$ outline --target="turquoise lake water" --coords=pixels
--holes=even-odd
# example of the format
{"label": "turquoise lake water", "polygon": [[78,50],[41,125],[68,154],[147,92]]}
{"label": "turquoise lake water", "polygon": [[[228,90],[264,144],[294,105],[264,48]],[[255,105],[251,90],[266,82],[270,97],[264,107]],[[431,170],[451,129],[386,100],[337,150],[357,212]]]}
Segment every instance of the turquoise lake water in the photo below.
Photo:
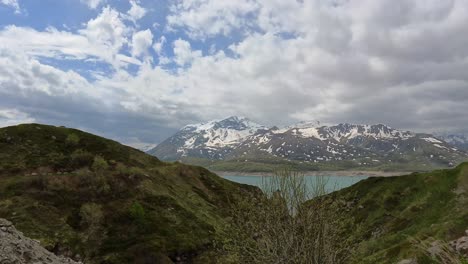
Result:
{"label": "turquoise lake water", "polygon": [[[364,179],[369,178],[366,176],[319,176],[321,177],[325,177],[326,181],[326,185],[325,187],[327,192],[331,192],[339,190],[350,186]],[[271,180],[272,176],[223,176],[223,178],[236,182],[244,184],[248,184],[262,188],[263,184],[262,183],[263,179],[267,181]],[[306,184],[312,189],[314,185],[317,181],[316,176],[305,176]]]}

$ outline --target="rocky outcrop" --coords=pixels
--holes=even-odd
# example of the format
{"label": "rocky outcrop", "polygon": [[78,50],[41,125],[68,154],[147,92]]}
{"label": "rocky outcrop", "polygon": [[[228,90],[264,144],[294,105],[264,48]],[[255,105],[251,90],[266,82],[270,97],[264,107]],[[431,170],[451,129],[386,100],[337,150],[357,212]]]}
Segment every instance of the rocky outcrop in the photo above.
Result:
{"label": "rocky outcrop", "polygon": [[402,260],[396,264],[418,264],[417,260],[415,259],[405,259],[403,260]]}
{"label": "rocky outcrop", "polygon": [[26,237],[12,225],[12,223],[7,220],[0,218],[0,263],[5,264],[32,264],[30,263],[38,264],[78,264],[81,262],[76,262],[72,260],[55,255],[44,248],[35,240]]}
{"label": "rocky outcrop", "polygon": [[465,231],[466,235],[467,236],[463,236],[451,242],[450,243],[451,246],[460,254],[464,256],[468,256],[468,230]]}

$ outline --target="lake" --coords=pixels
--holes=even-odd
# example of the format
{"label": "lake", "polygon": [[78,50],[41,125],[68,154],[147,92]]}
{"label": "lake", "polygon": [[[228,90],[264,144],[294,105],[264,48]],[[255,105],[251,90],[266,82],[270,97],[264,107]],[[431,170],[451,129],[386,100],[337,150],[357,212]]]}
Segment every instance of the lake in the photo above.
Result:
{"label": "lake", "polygon": [[[305,176],[306,184],[310,187],[310,191],[316,182],[316,177],[323,177],[327,178],[325,187],[327,192],[336,191],[350,186],[364,179],[368,178],[368,176]],[[223,178],[236,182],[256,186],[262,188],[262,178],[265,178],[265,181],[269,181],[274,176],[223,176]]]}

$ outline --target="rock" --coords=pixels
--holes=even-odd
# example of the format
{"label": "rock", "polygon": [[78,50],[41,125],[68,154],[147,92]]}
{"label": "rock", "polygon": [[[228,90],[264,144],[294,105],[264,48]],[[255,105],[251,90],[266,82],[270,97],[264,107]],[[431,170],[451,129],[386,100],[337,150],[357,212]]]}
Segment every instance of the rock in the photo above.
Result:
{"label": "rock", "polygon": [[463,236],[457,239],[450,242],[450,246],[454,249],[460,254],[464,256],[468,256],[468,230],[465,231],[466,235],[467,236]]}
{"label": "rock", "polygon": [[436,256],[440,256],[443,252],[443,245],[441,241],[436,241],[432,242],[430,247],[427,250],[427,251],[430,255],[434,257]]}
{"label": "rock", "polygon": [[5,219],[0,218],[0,227],[11,227],[12,225],[13,224],[9,221]]}
{"label": "rock", "polygon": [[33,240],[24,236],[21,232],[17,230],[10,221],[0,218],[0,263],[4,263],[27,264],[31,263],[50,264],[78,264],[81,262],[76,262],[70,259],[58,256],[57,256],[40,246],[40,244]]}
{"label": "rock", "polygon": [[415,259],[405,259],[403,260],[402,260],[396,264],[417,264],[417,260]]}

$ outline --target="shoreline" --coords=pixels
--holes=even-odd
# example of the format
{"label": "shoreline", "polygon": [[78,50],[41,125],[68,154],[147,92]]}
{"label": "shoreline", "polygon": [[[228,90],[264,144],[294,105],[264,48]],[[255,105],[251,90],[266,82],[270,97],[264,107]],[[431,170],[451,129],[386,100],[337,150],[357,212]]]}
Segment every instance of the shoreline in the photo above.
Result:
{"label": "shoreline", "polygon": [[[343,177],[356,176],[381,177],[386,177],[401,176],[408,175],[415,172],[404,171],[400,172],[374,171],[302,171],[304,172],[298,172],[307,176],[339,176]],[[272,172],[246,172],[224,171],[211,171],[220,176],[259,176],[257,177],[266,176],[272,176],[276,175]]]}

